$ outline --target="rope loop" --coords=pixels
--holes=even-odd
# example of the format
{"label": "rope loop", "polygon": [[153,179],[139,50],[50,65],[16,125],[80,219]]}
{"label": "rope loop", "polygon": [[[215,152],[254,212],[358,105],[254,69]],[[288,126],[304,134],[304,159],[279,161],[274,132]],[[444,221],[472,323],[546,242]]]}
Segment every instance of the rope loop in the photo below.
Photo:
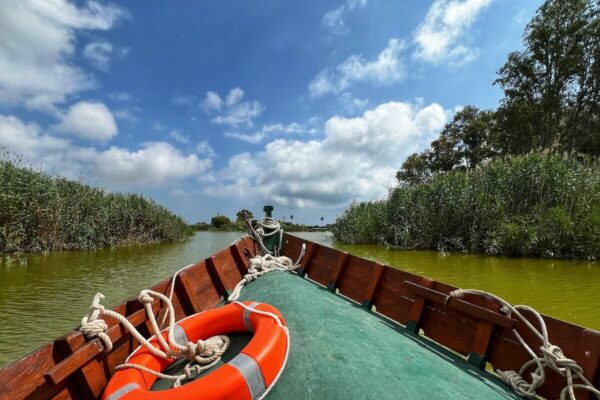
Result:
{"label": "rope loop", "polygon": [[[509,317],[514,316],[542,342],[538,355],[523,338],[514,327],[513,333],[519,342],[532,358],[521,367],[520,372],[496,370],[502,380],[508,385],[519,395],[523,397],[533,398],[537,396],[536,390],[545,383],[545,369],[550,369],[566,378],[566,384],[560,395],[560,400],[566,400],[568,395],[569,400],[576,400],[574,389],[582,389],[594,394],[600,400],[600,391],[584,376],[582,367],[574,360],[566,357],[560,347],[550,343],[545,322],[541,315],[533,308],[522,305],[512,305],[498,296],[477,289],[456,289],[447,296],[446,303],[450,297],[464,297],[466,293],[484,296],[497,301],[501,306],[500,311]],[[519,310],[530,312],[540,325],[538,330]],[[535,368],[531,374],[531,383],[524,379],[523,375],[529,368],[535,366]],[[578,379],[581,383],[574,383],[573,379]]]}
{"label": "rope loop", "polygon": [[[144,366],[127,362],[117,366],[115,370],[133,368],[154,375],[158,378],[173,381],[175,387],[179,387],[217,364],[230,345],[230,338],[225,335],[217,335],[204,340],[198,340],[196,343],[189,341],[182,345],[176,342],[174,335],[175,319],[175,313],[172,302],[176,278],[178,274],[194,264],[191,264],[179,270],[173,275],[169,296],[148,289],[142,290],[138,296],[138,300],[145,308],[153,335],[161,346],[162,350],[156,347],[137,330],[126,317],[112,310],[108,310],[99,302],[105,298],[101,293],[97,293],[94,297],[88,312],[82,318],[80,330],[88,339],[98,338],[102,341],[105,351],[111,351],[113,344],[107,333],[108,326],[102,317],[106,316],[114,318],[120,322],[142,346],[146,347],[154,356],[166,359],[178,359],[185,358],[190,361],[185,365],[182,373],[178,375],[171,375],[156,371]],[[287,257],[276,257],[271,254],[252,258],[248,272],[236,286],[229,299],[250,312],[266,315],[274,319],[283,330],[288,338],[284,366],[287,361],[289,350],[289,331],[282,323],[277,315],[247,307],[237,301],[244,285],[271,271],[278,270],[290,271],[298,268],[306,250],[307,245],[303,244],[301,253],[295,263]],[[166,305],[166,310],[159,326],[151,306],[157,298]],[[257,399],[262,399],[270,392],[269,388]],[[168,320],[168,327],[161,331],[162,326]],[[165,329],[167,333],[167,340],[162,336]],[[279,380],[282,369],[274,380]]]}
{"label": "rope loop", "polygon": [[89,339],[97,337],[101,340],[106,351],[112,350],[112,342],[110,338],[107,334],[108,326],[104,320],[100,318],[105,309],[99,302],[106,297],[102,293],[97,293],[94,297],[91,305],[87,314],[82,318],[80,331]]}

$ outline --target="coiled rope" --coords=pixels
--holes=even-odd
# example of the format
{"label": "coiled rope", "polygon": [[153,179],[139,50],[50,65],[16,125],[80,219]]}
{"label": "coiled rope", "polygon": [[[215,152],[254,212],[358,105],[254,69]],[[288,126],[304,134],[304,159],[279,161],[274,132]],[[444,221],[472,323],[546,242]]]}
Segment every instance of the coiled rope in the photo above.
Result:
{"label": "coiled rope", "polygon": [[[204,371],[210,369],[220,361],[222,356],[229,347],[230,339],[224,335],[219,335],[211,337],[206,340],[199,340],[195,343],[189,341],[183,345],[176,342],[174,338],[175,316],[172,300],[177,275],[194,264],[191,264],[177,271],[172,277],[169,296],[147,289],[141,291],[138,297],[138,301],[143,304],[151,324],[151,330],[162,348],[162,350],[152,345],[129,321],[126,317],[114,311],[106,309],[100,302],[106,297],[100,293],[96,294],[87,314],[82,318],[80,330],[88,339],[98,338],[103,344],[106,352],[112,350],[113,344],[107,333],[108,326],[102,317],[108,316],[116,319],[130,332],[141,345],[145,347],[155,356],[165,359],[180,359],[185,358],[189,360],[181,374],[171,375],[156,371],[140,365],[126,362],[116,367],[116,370],[132,368],[154,375],[159,378],[174,381],[174,387],[179,387],[185,382],[194,378]],[[275,384],[282,372],[288,358],[290,342],[289,331],[275,314],[251,308],[238,301],[241,291],[246,284],[269,272],[276,271],[292,271],[298,268],[305,253],[306,246],[304,243],[298,259],[294,264],[289,257],[275,257],[269,254],[251,258],[248,272],[235,287],[227,300],[251,312],[271,317],[285,332],[287,339],[287,347],[283,365],[271,387]],[[157,299],[161,300],[166,306],[166,311],[159,327],[151,305]],[[162,337],[161,330],[162,326],[168,317],[167,340]],[[262,399],[270,392],[269,387],[258,399]]]}
{"label": "coiled rope", "polygon": [[242,289],[245,285],[255,280],[259,277],[267,273],[274,271],[293,271],[299,267],[305,253],[306,245],[303,243],[301,252],[295,264],[290,258],[284,256],[278,257],[268,254],[264,256],[257,256],[250,259],[250,264],[248,271],[236,285],[227,299],[231,302],[238,300]]}
{"label": "coiled rope", "polygon": [[[271,217],[265,217],[262,221],[256,220],[255,223],[257,227],[255,228],[248,214],[244,212],[243,217],[248,227],[251,236],[258,245],[262,255],[270,255],[279,256],[282,246],[283,235],[284,231],[281,227],[280,223]],[[264,238],[276,235],[279,234],[279,241],[278,246],[271,251],[267,249],[263,242]]]}
{"label": "coiled rope", "polygon": [[[512,305],[503,299],[487,292],[474,289],[458,289],[450,293],[448,297],[463,298],[465,294],[479,295],[496,300],[502,305],[501,310],[507,317],[516,316],[542,343],[540,348],[541,356],[538,356],[515,329],[512,330],[519,343],[525,348],[532,358],[521,367],[519,372],[496,370],[505,383],[511,387],[518,395],[529,398],[533,398],[537,396],[536,390],[545,382],[545,369],[549,368],[566,378],[567,383],[560,393],[560,400],[566,400],[568,395],[570,400],[576,400],[574,389],[581,389],[593,393],[600,400],[600,392],[583,374],[583,369],[575,361],[564,356],[561,348],[550,343],[545,322],[539,313],[531,307],[524,305]],[[530,312],[539,322],[540,330],[536,329],[518,310]],[[535,365],[535,369],[531,374],[532,382],[527,382],[523,376],[527,369]],[[574,383],[574,379],[579,379],[581,383]]]}
{"label": "coiled rope", "polygon": [[[100,318],[108,316],[118,320],[135,338],[140,344],[148,349],[154,356],[166,359],[178,359],[185,358],[189,360],[188,364],[184,367],[184,373],[177,375],[169,375],[135,364],[127,363],[116,366],[116,370],[131,368],[150,373],[160,378],[174,381],[174,386],[179,388],[185,380],[191,379],[203,371],[212,367],[220,360],[222,355],[229,347],[230,341],[228,337],[224,335],[214,336],[206,340],[199,340],[195,343],[190,341],[183,345],[176,342],[174,337],[175,315],[171,299],[160,293],[150,290],[141,290],[138,301],[143,304],[151,324],[152,331],[163,350],[153,346],[129,321],[126,317],[114,311],[105,309],[99,302],[105,297],[100,293],[96,294],[88,313],[84,316],[79,330],[89,339],[97,337],[102,341],[106,351],[110,351],[113,347],[112,342],[106,332],[108,327],[105,321]],[[156,299],[160,299],[167,307],[166,312],[169,322],[167,340],[164,339],[153,312],[152,304]],[[195,361],[198,365],[192,365]]]}

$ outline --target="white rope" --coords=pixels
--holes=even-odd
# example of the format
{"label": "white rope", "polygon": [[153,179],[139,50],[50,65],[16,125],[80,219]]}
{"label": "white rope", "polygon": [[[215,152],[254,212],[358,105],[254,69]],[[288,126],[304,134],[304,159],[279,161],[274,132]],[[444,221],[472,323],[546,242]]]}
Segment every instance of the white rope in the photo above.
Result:
{"label": "white rope", "polygon": [[[126,317],[114,311],[107,309],[99,302],[106,297],[100,293],[96,294],[88,312],[82,319],[80,330],[88,339],[99,338],[103,344],[106,351],[112,350],[113,344],[107,333],[108,326],[102,317],[108,316],[117,319],[135,338],[140,344],[148,349],[154,356],[166,359],[175,359],[186,358],[190,361],[184,367],[182,375],[169,375],[137,364],[127,363],[116,366],[116,370],[132,368],[155,375],[159,378],[174,381],[174,387],[179,387],[186,381],[190,380],[217,364],[230,344],[230,339],[224,335],[214,336],[204,341],[200,339],[195,343],[189,341],[184,345],[177,343],[174,338],[175,316],[172,299],[178,274],[195,264],[190,264],[176,271],[172,278],[168,297],[160,293],[150,290],[142,290],[137,300],[144,305],[154,336],[162,348],[162,350],[152,345],[129,321]],[[301,252],[295,264],[287,257],[275,257],[269,254],[252,258],[248,272],[236,286],[228,300],[252,312],[269,316],[285,331],[288,343],[284,364],[287,360],[289,349],[289,332],[276,315],[271,313],[252,309],[237,301],[241,293],[242,288],[248,283],[269,272],[277,270],[292,271],[298,267],[305,254],[306,245],[303,243]],[[151,305],[158,297],[166,306],[166,310],[159,327]],[[161,329],[168,317],[167,340],[161,335]],[[259,398],[263,399],[270,388]],[[275,380],[279,378],[282,368]]]}
{"label": "white rope", "polygon": [[[498,301],[502,306],[501,311],[509,317],[516,316],[542,343],[540,348],[541,356],[538,356],[514,328],[513,333],[519,342],[533,358],[522,366],[518,372],[497,370],[503,381],[508,385],[519,395],[524,397],[533,398],[537,396],[536,391],[545,381],[545,369],[549,368],[566,378],[567,383],[560,393],[560,400],[566,400],[568,395],[570,400],[576,400],[574,389],[581,389],[593,393],[600,400],[600,390],[594,387],[592,383],[587,380],[583,374],[583,369],[573,360],[565,357],[560,347],[553,345],[549,342],[547,329],[544,320],[538,312],[529,306],[521,305],[512,305],[499,297],[481,290],[471,289],[457,289],[449,294],[449,297],[463,298],[465,294],[472,294],[484,296]],[[527,311],[534,315],[540,326],[540,330],[536,329],[518,310]],[[535,365],[535,369],[531,374],[531,382],[527,382],[523,376],[527,369]],[[574,379],[578,379],[583,383],[574,383]]]}
{"label": "white rope", "polygon": [[[175,313],[171,300],[163,294],[150,290],[142,290],[137,300],[144,305],[154,336],[162,348],[162,350],[152,345],[129,321],[126,317],[114,311],[105,309],[99,302],[105,297],[100,293],[95,296],[89,312],[83,318],[80,330],[89,339],[97,337],[102,341],[107,352],[112,349],[112,341],[106,333],[108,325],[100,317],[108,316],[116,319],[134,336],[136,340],[155,356],[165,359],[176,359],[185,358],[189,360],[188,364],[184,367],[184,373],[177,375],[169,375],[135,364],[128,363],[117,366],[115,370],[133,368],[150,373],[160,378],[174,381],[174,386],[179,387],[186,380],[191,379],[200,373],[216,364],[229,346],[230,342],[229,337],[222,335],[214,336],[204,341],[199,339],[196,343],[189,341],[183,345],[176,342],[174,337]],[[167,340],[164,339],[153,312],[152,305],[156,298],[164,302],[167,307],[166,312],[169,322],[167,330]],[[191,365],[194,361],[200,365]]]}
{"label": "white rope", "polygon": [[[262,255],[266,255],[268,254],[278,256],[282,248],[282,242],[284,230],[281,227],[280,223],[271,217],[266,217],[261,221],[254,221],[258,228],[254,228],[249,216],[245,213],[244,218],[250,231],[250,234],[259,246]],[[279,242],[277,247],[275,247],[273,251],[267,249],[263,242],[263,238],[272,236],[278,234],[279,234]]]}
{"label": "white rope", "polygon": [[299,267],[305,253],[306,245],[303,243],[301,252],[295,264],[290,258],[284,256],[278,257],[269,254],[262,256],[257,256],[250,259],[250,264],[248,271],[236,285],[232,291],[228,298],[231,303],[239,299],[242,290],[245,285],[255,280],[259,277],[267,273],[274,271],[293,271]]}

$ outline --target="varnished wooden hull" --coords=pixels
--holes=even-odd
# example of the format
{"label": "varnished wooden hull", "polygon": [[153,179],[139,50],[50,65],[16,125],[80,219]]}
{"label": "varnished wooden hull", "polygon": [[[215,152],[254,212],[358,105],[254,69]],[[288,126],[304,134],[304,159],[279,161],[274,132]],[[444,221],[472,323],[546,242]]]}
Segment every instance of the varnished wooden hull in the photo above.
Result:
{"label": "varnished wooden hull", "polygon": [[[478,297],[446,301],[447,294],[457,288],[354,256],[286,234],[284,253],[294,260],[298,257],[303,242],[309,245],[300,270],[305,277],[362,305],[468,358],[469,362],[485,368],[485,361],[502,370],[518,370],[530,357],[514,338],[511,328],[516,327],[531,343],[536,342],[517,322],[498,312],[499,305],[493,301]],[[78,331],[73,331],[0,370],[0,399],[19,399],[23,398],[94,399],[99,397],[114,370],[138,344],[115,320],[108,320],[110,328],[108,332],[114,344],[113,350],[107,354],[98,340],[87,341]],[[247,270],[248,260],[244,253],[256,254],[256,249],[250,237],[245,239],[186,270],[177,277],[173,301],[177,319],[204,310],[218,306]],[[586,377],[596,384],[600,384],[600,333],[549,317],[544,317],[548,327],[550,340],[583,367]],[[114,309],[124,315],[145,334],[149,335],[145,313],[136,299],[130,299]],[[548,398],[557,398],[564,385],[564,379],[549,371],[546,382],[537,392]],[[154,286],[153,290],[164,293],[168,292],[170,282],[168,278]],[[580,393],[578,398],[590,398],[587,393]],[[156,312],[162,312],[159,304],[154,304]]]}

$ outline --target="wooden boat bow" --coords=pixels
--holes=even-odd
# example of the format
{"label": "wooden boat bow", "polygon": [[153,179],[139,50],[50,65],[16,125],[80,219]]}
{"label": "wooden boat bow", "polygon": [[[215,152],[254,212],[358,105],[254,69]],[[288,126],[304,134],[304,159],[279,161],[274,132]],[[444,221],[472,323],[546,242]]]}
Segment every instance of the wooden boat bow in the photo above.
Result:
{"label": "wooden boat bow", "polygon": [[[515,339],[512,332],[513,327],[532,343],[536,341],[520,322],[501,313],[498,302],[478,296],[468,296],[462,299],[448,297],[455,287],[285,234],[284,239],[284,254],[295,260],[299,256],[303,242],[309,244],[298,272],[299,275],[341,296],[370,312],[375,313],[398,325],[462,356],[484,373],[487,364],[503,370],[518,370],[530,357]],[[0,399],[34,398],[39,399],[98,399],[116,367],[139,345],[117,321],[108,319],[108,333],[114,345],[113,350],[107,353],[98,339],[88,341],[79,331],[73,331],[7,366],[0,369]],[[251,238],[245,237],[240,241],[183,271],[176,277],[173,303],[177,320],[201,311],[213,308],[221,304],[248,269],[248,254],[257,254],[257,249]],[[600,384],[600,332],[582,327],[550,317],[544,316],[551,340],[584,369],[586,378],[596,385]],[[149,333],[147,315],[135,298],[114,307],[145,335]],[[546,381],[537,393],[547,398],[557,398],[564,385],[564,378],[548,370]],[[151,289],[165,294],[170,290],[171,278],[167,278]],[[152,308],[157,313],[165,312],[157,301]],[[593,398],[591,394],[579,391],[578,398]]]}

